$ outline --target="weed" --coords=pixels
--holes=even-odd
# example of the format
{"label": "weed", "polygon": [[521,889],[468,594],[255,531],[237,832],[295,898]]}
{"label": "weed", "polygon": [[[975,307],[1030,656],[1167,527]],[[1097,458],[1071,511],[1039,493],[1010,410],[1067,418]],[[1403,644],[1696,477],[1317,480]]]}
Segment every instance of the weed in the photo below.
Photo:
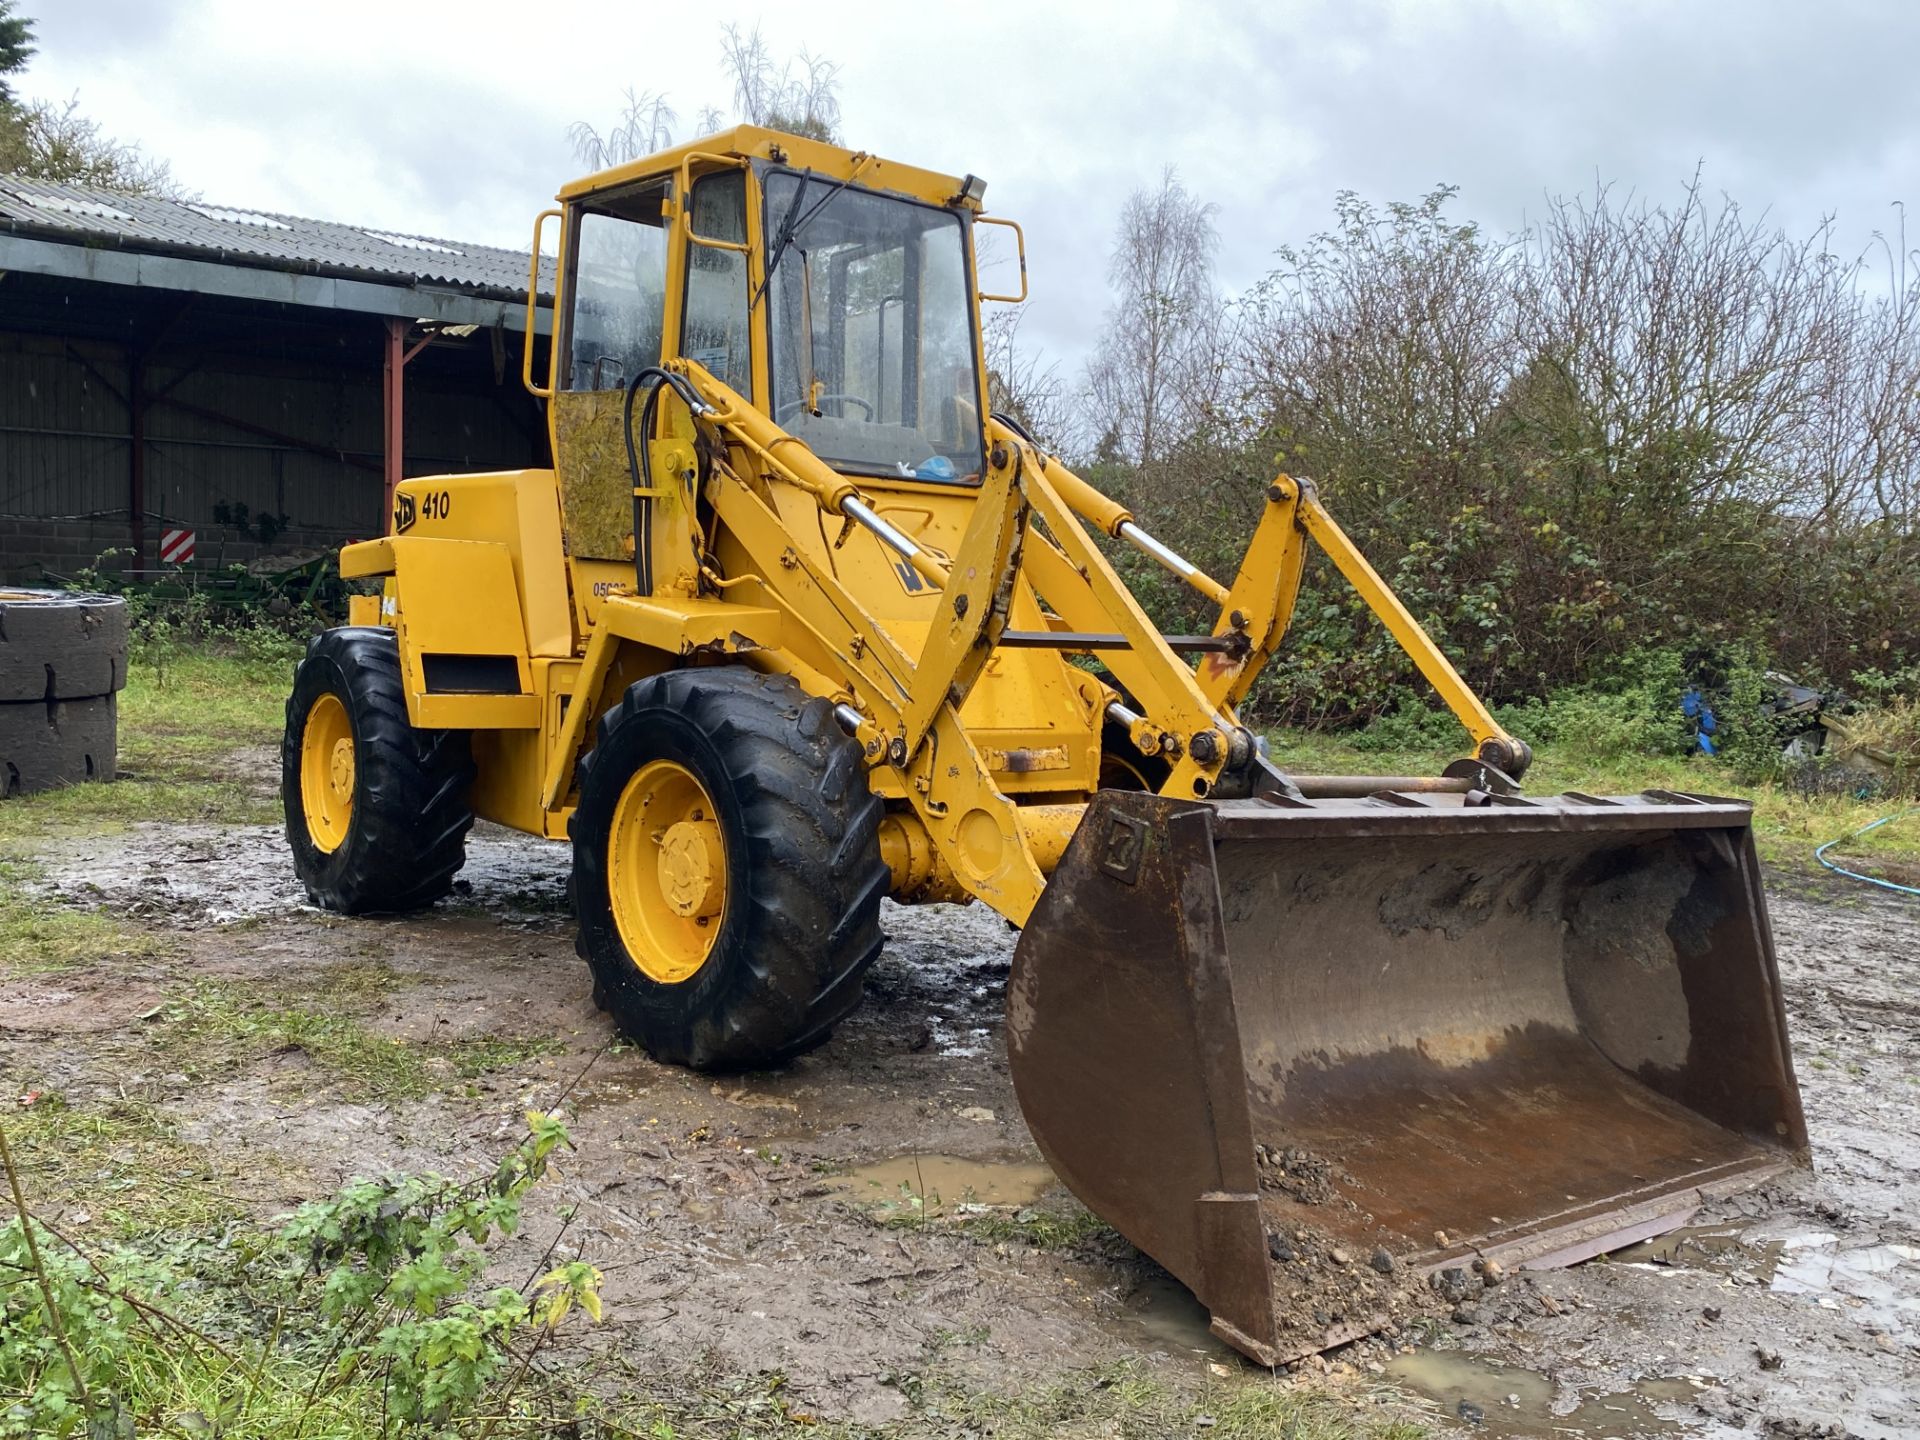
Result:
{"label": "weed", "polygon": [[16,1217],[0,1229],[0,1268],[19,1279],[0,1288],[0,1435],[131,1434],[137,1418],[169,1417],[169,1430],[253,1438],[317,1433],[352,1440],[403,1430],[445,1432],[484,1415],[519,1432],[553,1410],[541,1382],[525,1383],[544,1344],[575,1308],[599,1319],[601,1272],[585,1262],[562,1263],[518,1289],[477,1290],[496,1243],[517,1230],[524,1200],[568,1137],[556,1118],[529,1113],[529,1134],[494,1170],[461,1184],[430,1175],[361,1180],[239,1244],[217,1248],[203,1241],[191,1256],[118,1246],[94,1251],[28,1208],[10,1146],[3,1146]]}
{"label": "weed", "polygon": [[962,1214],[957,1227],[972,1238],[992,1243],[1015,1242],[1043,1251],[1077,1251],[1125,1243],[1116,1231],[1085,1209],[1076,1206],[1071,1209],[1039,1208],[1022,1209],[1010,1215],[1000,1212]]}
{"label": "weed", "polygon": [[0,856],[0,978],[57,973],[112,957],[152,955],[164,946],[161,938],[151,933],[129,929],[107,914],[80,908],[32,890],[42,871],[33,861]]}
{"label": "weed", "polygon": [[129,1240],[156,1233],[194,1233],[209,1230],[244,1213],[245,1201],[230,1192],[242,1182],[238,1168],[208,1149],[182,1141],[172,1123],[150,1105],[136,1100],[113,1100],[99,1106],[73,1106],[57,1094],[43,1093],[7,1123],[17,1164],[44,1201],[91,1230]]}

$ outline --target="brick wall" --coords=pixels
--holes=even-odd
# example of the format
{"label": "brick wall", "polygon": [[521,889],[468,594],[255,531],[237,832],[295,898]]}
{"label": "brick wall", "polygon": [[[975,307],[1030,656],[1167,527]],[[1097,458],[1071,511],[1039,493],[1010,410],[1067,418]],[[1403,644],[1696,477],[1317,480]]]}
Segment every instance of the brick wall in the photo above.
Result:
{"label": "brick wall", "polygon": [[[132,564],[132,557],[124,553],[100,560],[109,549],[128,550],[131,544],[126,518],[122,515],[82,520],[48,520],[0,516],[0,582],[38,584],[49,572],[64,577],[97,564],[103,569],[121,570]],[[282,555],[337,547],[366,534],[296,527],[277,535],[271,545],[226,526],[211,525],[196,528],[196,557],[188,571],[213,572],[232,564],[245,564],[267,554]],[[146,536],[149,568],[156,567],[161,523],[150,520]]]}

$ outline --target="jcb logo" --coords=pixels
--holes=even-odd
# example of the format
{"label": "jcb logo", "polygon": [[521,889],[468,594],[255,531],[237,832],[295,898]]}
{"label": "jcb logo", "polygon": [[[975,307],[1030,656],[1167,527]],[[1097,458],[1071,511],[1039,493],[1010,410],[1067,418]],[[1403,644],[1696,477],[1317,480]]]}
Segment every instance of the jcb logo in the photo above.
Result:
{"label": "jcb logo", "polygon": [[[917,596],[934,593],[935,586],[916,569],[911,561],[904,558],[896,558],[892,564],[892,569],[908,596]],[[923,551],[940,565],[951,565],[951,558],[946,552],[929,545],[922,545]]]}
{"label": "jcb logo", "polygon": [[395,533],[403,533],[412,527],[417,520],[416,501],[412,494],[402,492],[396,496],[394,523]]}
{"label": "jcb logo", "polygon": [[1146,845],[1148,824],[1142,819],[1122,814],[1110,815],[1099,858],[1100,868],[1107,874],[1129,885],[1136,884]]}

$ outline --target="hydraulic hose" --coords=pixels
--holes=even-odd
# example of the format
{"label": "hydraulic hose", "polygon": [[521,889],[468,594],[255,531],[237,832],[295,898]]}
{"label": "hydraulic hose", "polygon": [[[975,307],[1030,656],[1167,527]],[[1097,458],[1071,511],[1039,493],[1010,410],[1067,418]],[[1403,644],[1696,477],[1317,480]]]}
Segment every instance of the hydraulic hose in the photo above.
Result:
{"label": "hydraulic hose", "polygon": [[649,596],[653,593],[651,545],[652,515],[652,482],[649,447],[635,446],[633,408],[637,392],[644,383],[651,382],[641,416],[641,429],[651,441],[659,392],[663,386],[672,388],[696,417],[712,410],[686,378],[654,365],[640,369],[626,387],[623,402],[623,433],[633,496],[634,555],[637,594]]}
{"label": "hydraulic hose", "polygon": [[1910,896],[1920,896],[1920,887],[1905,885],[1845,868],[1827,859],[1826,852],[1836,846],[1861,836],[1901,818],[1920,812],[1919,805],[1883,817],[1834,840],[1829,841],[1816,848],[1814,856],[1821,865],[1833,872],[1883,889]]}

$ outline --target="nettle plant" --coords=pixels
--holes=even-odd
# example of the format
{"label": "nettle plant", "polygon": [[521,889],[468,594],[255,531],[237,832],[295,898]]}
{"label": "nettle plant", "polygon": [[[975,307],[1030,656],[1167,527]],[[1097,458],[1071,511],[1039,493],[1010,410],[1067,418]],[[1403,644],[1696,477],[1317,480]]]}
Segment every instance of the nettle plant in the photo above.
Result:
{"label": "nettle plant", "polygon": [[[519,1229],[524,1198],[550,1172],[554,1152],[569,1143],[564,1124],[554,1116],[529,1111],[527,1136],[488,1174],[462,1182],[427,1173],[357,1180],[326,1199],[306,1203],[246,1251],[255,1282],[222,1291],[187,1317],[170,1309],[183,1296],[209,1293],[178,1264],[120,1249],[97,1257],[25,1215],[0,1228],[0,1435],[122,1434],[140,1416],[189,1415],[231,1436],[298,1433],[314,1410],[354,1416],[370,1434],[402,1427],[439,1431],[473,1415],[483,1399],[494,1413],[509,1411],[542,1346],[575,1307],[599,1320],[601,1271],[584,1261],[561,1264],[520,1290],[502,1286],[476,1294],[495,1246]],[[263,1300],[278,1316],[264,1345],[236,1341]]]}
{"label": "nettle plant", "polygon": [[459,1184],[431,1174],[356,1181],[325,1201],[311,1202],[294,1212],[281,1233],[289,1246],[305,1255],[305,1279],[320,1281],[320,1312],[335,1328],[335,1364],[342,1375],[377,1366],[391,1419],[405,1424],[442,1424],[473,1405],[500,1376],[515,1336],[530,1325],[540,1329],[514,1377],[524,1374],[540,1342],[576,1304],[596,1321],[601,1317],[600,1270],[581,1261],[564,1265],[538,1279],[530,1296],[506,1286],[469,1298],[487,1263],[489,1242],[517,1231],[524,1194],[547,1173],[553,1152],[568,1142],[564,1124],[554,1116],[528,1111],[529,1137],[504,1158],[492,1176]]}

